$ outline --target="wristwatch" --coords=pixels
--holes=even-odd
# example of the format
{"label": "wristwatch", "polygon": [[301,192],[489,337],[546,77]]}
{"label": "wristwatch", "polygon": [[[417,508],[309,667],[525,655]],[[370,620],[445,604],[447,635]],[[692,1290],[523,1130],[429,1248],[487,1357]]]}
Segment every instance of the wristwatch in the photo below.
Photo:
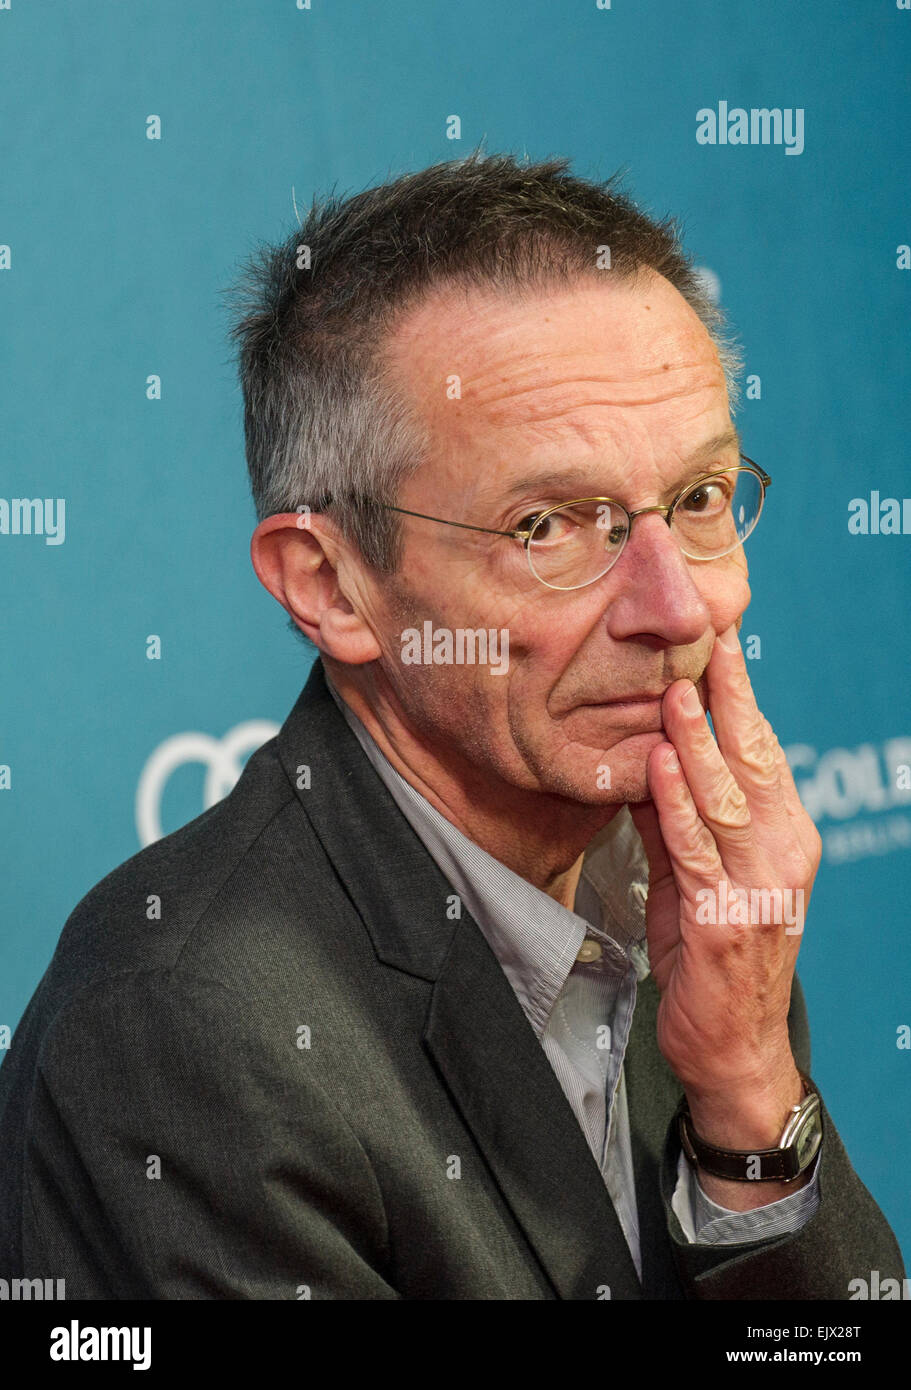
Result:
{"label": "wristwatch", "polygon": [[719,1149],[706,1143],[693,1130],[688,1106],[685,1097],[678,1108],[678,1130],[681,1146],[690,1164],[718,1177],[736,1181],[784,1182],[793,1181],[808,1167],[818,1152],[822,1138],[822,1124],[819,1097],[808,1077],[799,1071],[804,1088],[804,1100],[792,1107],[777,1147],[763,1150],[743,1151]]}

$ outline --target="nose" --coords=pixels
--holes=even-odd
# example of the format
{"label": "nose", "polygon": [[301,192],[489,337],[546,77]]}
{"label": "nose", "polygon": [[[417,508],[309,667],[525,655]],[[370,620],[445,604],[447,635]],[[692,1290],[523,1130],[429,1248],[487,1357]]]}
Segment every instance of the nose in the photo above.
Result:
{"label": "nose", "polygon": [[710,625],[710,611],[693,577],[692,565],[699,562],[688,562],[663,515],[656,511],[645,510],[636,517],[619,558],[608,575],[609,582],[606,618],[609,634],[618,641],[632,637],[647,637],[667,645],[689,645],[698,641]]}

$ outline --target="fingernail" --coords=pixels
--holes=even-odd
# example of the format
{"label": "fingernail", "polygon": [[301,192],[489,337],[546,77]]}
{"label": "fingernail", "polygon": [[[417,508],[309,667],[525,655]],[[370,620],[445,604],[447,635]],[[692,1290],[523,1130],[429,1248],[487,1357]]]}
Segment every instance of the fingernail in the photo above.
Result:
{"label": "fingernail", "polygon": [[702,715],[704,711],[695,686],[692,684],[684,694],[681,701],[684,711],[691,716]]}
{"label": "fingernail", "polygon": [[664,757],[664,764],[666,768],[672,771],[679,771],[679,762],[676,753],[672,751]]}
{"label": "fingernail", "polygon": [[739,636],[737,630],[736,625],[732,624],[729,628],[722,633],[718,635],[717,640],[725,649],[731,652],[737,651],[740,647]]}

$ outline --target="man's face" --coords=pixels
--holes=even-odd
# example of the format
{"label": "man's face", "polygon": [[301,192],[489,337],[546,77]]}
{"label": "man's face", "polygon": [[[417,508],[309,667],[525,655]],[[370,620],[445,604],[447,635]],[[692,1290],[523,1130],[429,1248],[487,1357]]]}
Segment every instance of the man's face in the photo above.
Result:
{"label": "man's face", "polygon": [[[404,556],[398,573],[377,585],[370,604],[383,647],[382,670],[408,722],[433,756],[463,771],[472,763],[487,796],[496,780],[594,805],[636,801],[648,796],[645,768],[648,753],[662,740],[660,694],[678,677],[701,678],[716,636],[739,618],[750,598],[743,551],[711,562],[687,560],[661,514],[638,517],[619,559],[608,573],[589,586],[565,592],[547,588],[531,574],[522,542],[403,516]],[[461,288],[436,293],[405,318],[391,341],[390,364],[431,431],[429,461],[403,487],[396,503],[406,509],[498,530],[518,529],[528,515],[576,497],[609,496],[630,509],[668,503],[679,489],[703,472],[739,463],[737,442],[705,452],[704,446],[732,431],[724,377],[712,340],[693,311],[668,281],[654,275],[635,288],[607,280],[522,299]],[[428,620],[437,628],[508,630],[508,672],[495,675],[492,666],[403,664],[403,632]]]}

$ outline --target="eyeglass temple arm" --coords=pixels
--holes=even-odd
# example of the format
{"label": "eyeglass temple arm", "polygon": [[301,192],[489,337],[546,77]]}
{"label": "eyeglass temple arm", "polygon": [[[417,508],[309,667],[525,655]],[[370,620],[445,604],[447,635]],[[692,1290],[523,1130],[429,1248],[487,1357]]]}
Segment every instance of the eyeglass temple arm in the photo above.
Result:
{"label": "eyeglass temple arm", "polygon": [[[375,502],[375,505],[404,514],[414,516],[463,529],[470,529],[496,535],[524,539],[531,535],[529,531],[520,530],[512,531],[502,531],[470,524],[453,521],[406,509],[384,502]],[[334,500],[330,494],[321,498],[318,504],[320,508]]]}
{"label": "eyeglass temple arm", "polygon": [[[400,513],[434,521],[439,523],[480,532],[524,540],[529,538],[532,532],[525,530],[514,530],[506,531],[453,521],[406,509],[383,502],[380,502],[381,507]],[[772,480],[762,467],[741,453],[741,458],[755,469],[759,475],[764,487],[770,486]],[[323,503],[331,501],[331,497],[325,497]],[[664,509],[658,508],[644,509],[650,511]]]}
{"label": "eyeglass temple arm", "polygon": [[741,454],[740,457],[746,462],[750,464],[752,468],[756,470],[765,488],[770,486],[772,479],[760,465],[745,455]]}
{"label": "eyeglass temple arm", "polygon": [[505,531],[452,521],[405,509],[381,501],[380,505],[387,509],[393,510],[400,513],[423,518],[464,529],[469,529],[495,535],[526,539],[531,532],[521,530]]}

